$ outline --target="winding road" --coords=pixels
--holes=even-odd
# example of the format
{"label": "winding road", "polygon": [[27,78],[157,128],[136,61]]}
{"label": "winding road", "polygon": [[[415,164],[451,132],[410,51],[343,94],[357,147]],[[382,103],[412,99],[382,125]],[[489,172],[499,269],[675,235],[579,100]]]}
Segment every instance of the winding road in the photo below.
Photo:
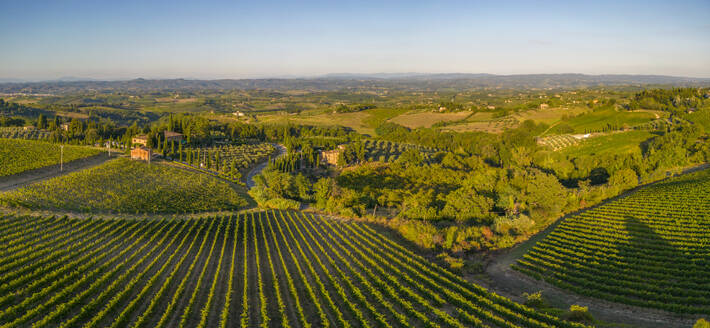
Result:
{"label": "winding road", "polygon": [[245,181],[248,188],[252,188],[255,184],[253,180],[254,176],[260,173],[268,164],[270,160],[284,156],[286,154],[287,150],[283,145],[279,144],[273,144],[277,150],[277,155],[271,156],[265,161],[259,164],[250,170],[247,175]]}

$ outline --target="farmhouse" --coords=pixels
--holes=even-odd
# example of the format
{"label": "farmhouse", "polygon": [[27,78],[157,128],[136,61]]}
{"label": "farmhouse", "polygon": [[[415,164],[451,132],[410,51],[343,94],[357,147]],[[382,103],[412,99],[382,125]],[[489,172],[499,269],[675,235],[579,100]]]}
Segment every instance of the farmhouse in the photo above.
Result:
{"label": "farmhouse", "polygon": [[152,155],[153,154],[151,149],[146,147],[140,146],[142,147],[138,147],[131,150],[131,159],[138,160],[150,161],[150,159]]}
{"label": "farmhouse", "polygon": [[232,113],[234,114],[232,115],[240,117],[246,116],[245,115],[244,113],[240,111],[237,111]]}
{"label": "farmhouse", "polygon": [[545,103],[541,103],[543,104],[540,104],[539,108],[541,109],[545,109],[549,108],[549,105]]}
{"label": "farmhouse", "polygon": [[139,145],[143,146],[147,146],[148,138],[148,136],[146,135],[139,135],[132,138],[132,144],[137,146]]}
{"label": "farmhouse", "polygon": [[339,145],[337,149],[325,151],[321,151],[320,153],[321,163],[325,164],[336,165],[337,165],[338,156],[339,156],[341,152],[345,149],[345,145]]}
{"label": "farmhouse", "polygon": [[65,130],[63,131],[68,131],[69,129],[69,125],[71,124],[67,123],[64,123],[60,124],[61,129]]}
{"label": "farmhouse", "polygon": [[183,134],[175,132],[170,131],[166,131],[164,132],[165,140],[168,142],[182,142],[183,138]]}

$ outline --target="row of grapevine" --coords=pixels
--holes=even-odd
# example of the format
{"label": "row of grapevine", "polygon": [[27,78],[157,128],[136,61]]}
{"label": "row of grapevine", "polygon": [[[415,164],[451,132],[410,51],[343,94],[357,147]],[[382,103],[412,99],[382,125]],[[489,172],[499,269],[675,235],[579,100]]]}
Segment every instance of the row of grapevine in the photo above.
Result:
{"label": "row of grapevine", "polygon": [[209,171],[231,180],[238,180],[241,176],[241,172],[254,165],[265,160],[273,153],[275,149],[273,145],[269,143],[260,143],[256,144],[228,145],[209,147],[179,149],[171,155],[172,158],[191,166]]}
{"label": "row of grapevine", "polygon": [[555,135],[544,137],[542,137],[537,140],[538,144],[549,147],[554,151],[557,151],[578,144],[581,140],[569,134],[563,134],[561,135]]}
{"label": "row of grapevine", "polygon": [[48,140],[51,134],[49,131],[32,128],[18,127],[0,127],[0,138],[17,139],[42,140]]}
{"label": "row of grapevine", "polygon": [[418,145],[399,143],[382,140],[365,140],[363,143],[366,161],[395,162],[401,154],[407,150],[412,149],[417,150],[427,159],[436,152],[436,150],[428,147]]}
{"label": "row of grapevine", "polygon": [[[408,326],[453,327],[572,327],[578,326],[538,312],[491,293],[427,261],[361,223],[326,218],[290,211],[269,211],[190,220],[174,219],[148,221],[0,216],[0,241],[13,247],[2,249],[0,280],[0,327],[52,326],[57,327],[204,327],[397,327]],[[24,247],[40,252],[42,256],[23,253]],[[30,233],[17,234],[24,229]]]}
{"label": "row of grapevine", "polygon": [[61,160],[65,164],[71,161],[96,155],[101,154],[104,150],[83,146],[64,146],[62,149],[60,144],[49,143],[43,141],[8,139],[2,139],[0,136],[0,177],[20,173],[25,171],[53,165],[59,165]]}
{"label": "row of grapevine", "polygon": [[547,281],[580,294],[632,305],[656,308],[679,313],[697,313],[710,314],[710,219],[710,169],[675,178],[642,189],[627,197],[616,200],[567,219],[519,260],[514,268],[533,277]]}

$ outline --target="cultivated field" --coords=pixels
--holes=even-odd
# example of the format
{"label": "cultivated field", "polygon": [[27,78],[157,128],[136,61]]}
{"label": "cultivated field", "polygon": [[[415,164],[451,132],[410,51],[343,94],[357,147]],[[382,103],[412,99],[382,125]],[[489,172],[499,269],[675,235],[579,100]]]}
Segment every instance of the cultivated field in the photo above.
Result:
{"label": "cultivated field", "polygon": [[392,141],[376,140],[365,140],[363,144],[365,152],[365,158],[369,161],[394,162],[399,158],[402,153],[409,149],[413,149],[418,151],[425,156],[434,155],[435,150],[427,147],[416,145],[391,142]]}
{"label": "cultivated field", "polygon": [[[586,113],[563,121],[567,127],[571,127],[574,133],[579,133],[602,132],[621,129],[624,127],[631,127],[649,122],[655,119],[659,118],[659,114],[666,115],[662,112],[640,111],[633,112],[624,110],[604,109]],[[561,124],[549,130],[550,134],[565,133],[557,130],[561,128]]]}
{"label": "cultivated field", "polygon": [[269,143],[260,143],[256,144],[230,145],[196,148],[188,148],[183,150],[181,154],[174,155],[174,158],[197,168],[201,168],[231,180],[237,179],[238,175],[256,164],[265,161],[275,151],[275,147]]}
{"label": "cultivated field", "polygon": [[194,220],[83,220],[48,217],[4,217],[0,219],[4,248],[0,262],[0,324],[4,327],[42,326],[65,327],[352,327],[579,327],[515,303],[470,283],[416,255],[363,224],[322,218],[297,212],[276,211]]}
{"label": "cultivated field", "polygon": [[367,111],[352,112],[346,113],[339,113],[316,111],[309,111],[297,115],[284,113],[260,115],[258,118],[259,122],[277,124],[286,124],[288,123],[304,125],[329,126],[335,126],[337,125],[351,128],[359,133],[374,135],[374,127],[366,122],[372,117]]}
{"label": "cultivated field", "polygon": [[144,162],[120,158],[98,166],[41,182],[4,194],[0,195],[0,204],[5,206],[47,210],[60,210],[84,212],[142,213],[183,213],[235,209],[245,206],[246,202],[228,183],[210,176],[154,163],[150,165]]}
{"label": "cultivated field", "polygon": [[435,124],[441,122],[446,122],[462,120],[473,114],[467,111],[458,112],[440,113],[428,111],[424,112],[416,112],[400,115],[390,119],[390,121],[410,128],[430,127]]}
{"label": "cultivated field", "polygon": [[606,135],[598,136],[594,136],[590,138],[581,140],[577,143],[563,149],[562,152],[571,157],[577,157],[587,155],[616,154],[628,154],[633,153],[641,155],[641,144],[656,135],[646,130],[633,130],[631,131],[613,133]]}
{"label": "cultivated field", "polygon": [[567,219],[519,261],[515,267],[519,271],[580,294],[632,305],[656,308],[684,314],[695,313],[710,314],[710,202],[710,169],[672,179],[640,190],[631,195]]}
{"label": "cultivated field", "polygon": [[35,129],[26,129],[23,127],[0,127],[0,138],[15,139],[41,140],[46,140],[51,134],[51,132],[45,130]]}
{"label": "cultivated field", "polygon": [[[6,176],[26,171],[60,163],[60,145],[38,141],[14,139],[0,139],[0,176]],[[99,154],[103,151],[95,148],[76,146],[65,146],[63,152],[63,157],[64,163],[74,160]]]}

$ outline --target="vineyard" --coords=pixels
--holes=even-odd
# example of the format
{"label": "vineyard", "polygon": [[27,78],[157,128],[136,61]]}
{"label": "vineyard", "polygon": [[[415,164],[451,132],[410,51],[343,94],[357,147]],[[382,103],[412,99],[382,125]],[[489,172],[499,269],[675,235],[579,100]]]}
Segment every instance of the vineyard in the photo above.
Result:
{"label": "vineyard", "polygon": [[0,127],[0,138],[17,139],[43,140],[48,139],[51,133],[49,131],[36,129],[26,129],[22,127]]}
{"label": "vineyard", "polygon": [[514,268],[526,274],[580,294],[632,305],[656,308],[683,314],[693,313],[710,314],[710,170],[703,170],[642,189],[627,197],[616,200],[565,220],[549,235],[518,261]]}
{"label": "vineyard", "polygon": [[[26,171],[60,163],[60,145],[38,141],[11,139],[0,139],[0,177],[11,175]],[[64,163],[78,159],[100,154],[103,151],[95,148],[75,146],[64,146],[63,153],[63,157]]]}
{"label": "vineyard", "polygon": [[268,143],[257,143],[259,144],[228,145],[205,148],[187,148],[177,153],[174,157],[180,161],[194,167],[203,169],[231,180],[238,180],[242,172],[251,167],[257,163],[262,162],[272,154],[275,150],[274,146]]}
{"label": "vineyard", "polygon": [[34,209],[56,209],[83,212],[106,212],[134,214],[139,213],[186,213],[240,208],[247,205],[246,201],[232,189],[228,183],[207,175],[158,164],[147,164],[143,162],[119,158],[96,167],[47,180],[7,193],[0,195],[0,204],[11,207],[20,207]]}
{"label": "vineyard", "polygon": [[544,137],[538,139],[538,144],[549,147],[555,151],[563,149],[570,146],[577,145],[581,140],[569,134],[562,134],[560,135],[555,135]]}
{"label": "vineyard", "polygon": [[410,149],[414,149],[419,151],[426,157],[434,154],[436,150],[423,146],[399,143],[389,141],[377,140],[365,140],[363,143],[365,151],[365,158],[369,161],[394,162],[398,159],[401,154]]}
{"label": "vineyard", "polygon": [[7,216],[0,219],[3,247],[0,259],[0,326],[7,327],[297,327],[582,327],[515,303],[470,283],[416,255],[364,224],[322,218],[298,212],[274,211],[190,220],[113,220]]}

